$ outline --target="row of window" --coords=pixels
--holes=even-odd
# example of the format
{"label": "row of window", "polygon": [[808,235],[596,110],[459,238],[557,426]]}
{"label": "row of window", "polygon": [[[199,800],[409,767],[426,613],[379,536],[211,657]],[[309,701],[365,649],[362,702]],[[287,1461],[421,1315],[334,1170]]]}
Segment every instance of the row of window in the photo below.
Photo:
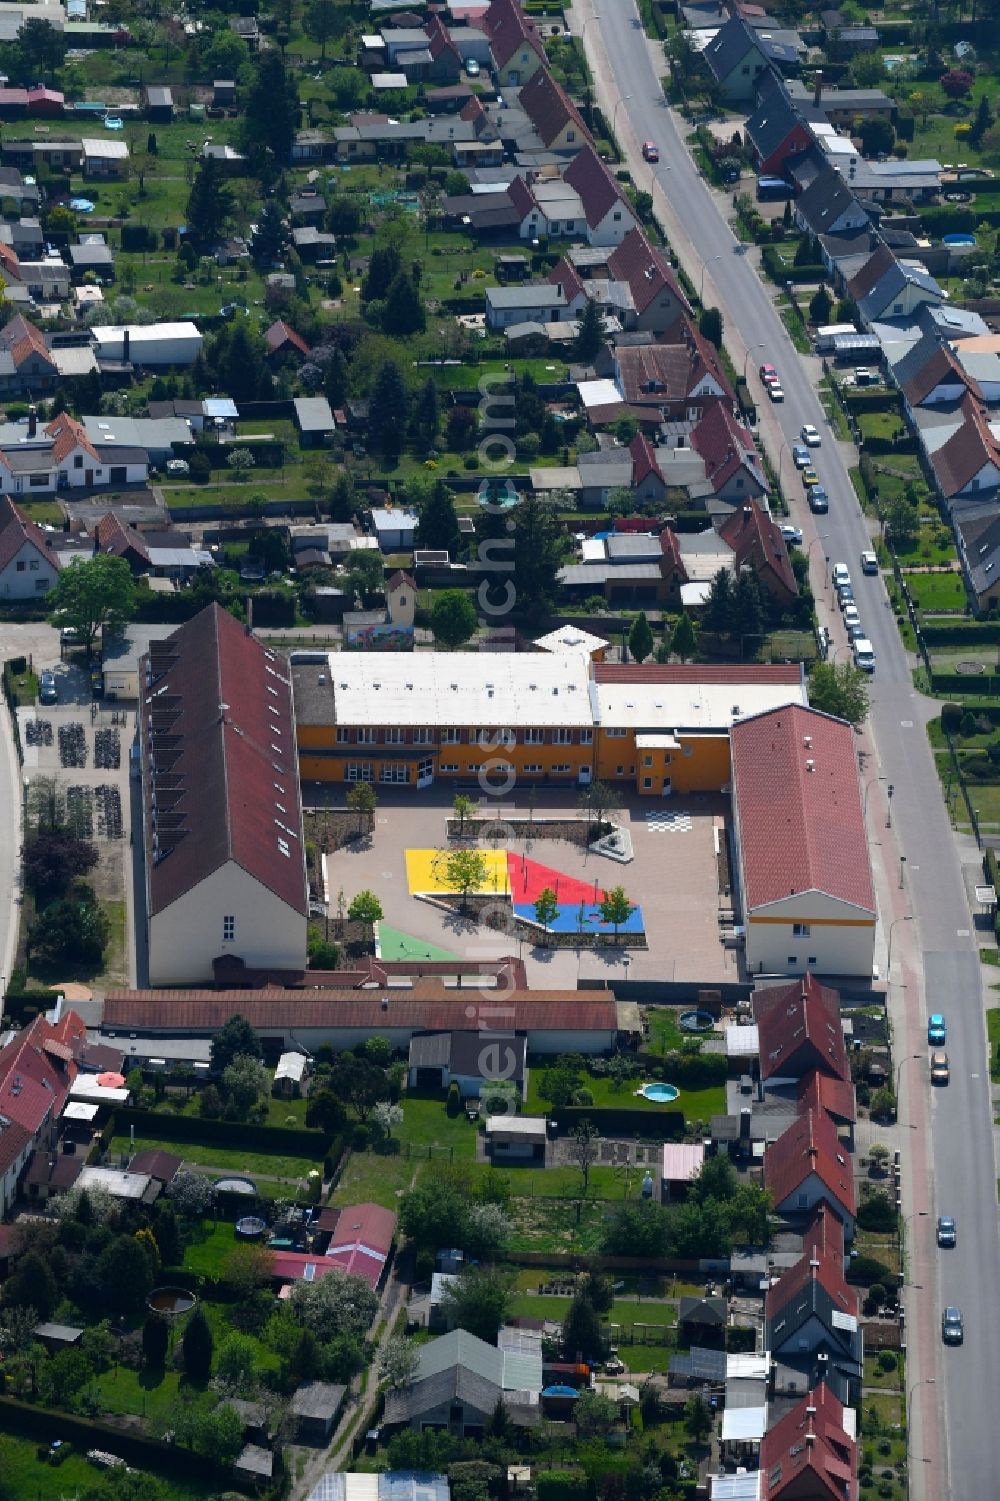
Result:
{"label": "row of window", "polygon": [[[500,746],[531,745],[591,745],[593,741],[593,730],[588,728],[577,730],[562,728],[545,729],[531,728],[518,731],[509,728],[497,729],[471,729],[445,728],[436,733],[432,729],[419,727],[408,729],[393,727],[378,730],[367,727],[355,728],[337,727],[336,742],[340,744],[375,745],[430,745],[436,743],[451,745],[466,744],[489,748]],[[611,733],[625,735],[625,731]]]}

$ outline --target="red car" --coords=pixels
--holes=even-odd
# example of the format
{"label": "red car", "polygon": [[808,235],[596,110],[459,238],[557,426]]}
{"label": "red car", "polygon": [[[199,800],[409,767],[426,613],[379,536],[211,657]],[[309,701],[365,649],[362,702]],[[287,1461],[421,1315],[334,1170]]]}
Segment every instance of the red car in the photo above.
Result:
{"label": "red car", "polygon": [[769,386],[773,384],[777,384],[779,379],[777,371],[773,364],[767,363],[762,363],[759,368],[759,378],[765,386]]}
{"label": "red car", "polygon": [[647,162],[654,163],[659,162],[659,153],[658,146],[652,141],[644,141],[642,148],[642,155]]}

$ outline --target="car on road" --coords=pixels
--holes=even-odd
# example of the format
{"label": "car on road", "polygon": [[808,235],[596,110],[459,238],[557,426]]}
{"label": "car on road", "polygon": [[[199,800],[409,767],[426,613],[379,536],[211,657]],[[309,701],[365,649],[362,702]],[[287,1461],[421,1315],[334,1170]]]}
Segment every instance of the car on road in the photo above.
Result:
{"label": "car on road", "polygon": [[939,1013],[930,1014],[928,1019],[927,1038],[929,1044],[933,1046],[943,1046],[946,1041],[946,1024],[943,1015]]}
{"label": "car on road", "polygon": [[937,1243],[939,1247],[951,1248],[957,1245],[957,1228],[955,1218],[949,1215],[938,1216],[937,1225]]}
{"label": "car on road", "polygon": [[759,378],[766,387],[779,381],[778,373],[775,366],[769,363],[762,363],[759,367]]}
{"label": "car on road", "polygon": [[942,1316],[942,1336],[944,1344],[962,1344],[964,1337],[964,1329],[961,1311],[957,1307],[949,1306],[944,1309]]}
{"label": "car on road", "polygon": [[659,149],[655,142],[648,140],[643,143],[642,150],[643,157],[647,162],[656,163],[659,161]]}
{"label": "car on road", "polygon": [[947,1085],[950,1079],[950,1070],[947,1052],[941,1050],[932,1052],[930,1062],[930,1075],[932,1084]]}
{"label": "car on road", "polygon": [[811,461],[809,450],[802,444],[794,444],[791,450],[794,463],[797,469],[803,470],[811,465]]}
{"label": "car on road", "polygon": [[802,426],[800,435],[804,444],[810,448],[821,446],[821,436],[814,425],[806,423]]}
{"label": "car on road", "polygon": [[843,617],[845,625],[849,630],[852,625],[861,624],[859,612],[854,604],[849,604],[844,607]]}
{"label": "car on road", "polygon": [[819,477],[811,462],[802,468],[801,475],[803,483],[807,489],[819,484]]}
{"label": "car on road", "polygon": [[879,571],[878,559],[876,554],[871,551],[863,551],[860,556],[861,569],[863,574],[868,575],[877,575]]}
{"label": "car on road", "polygon": [[468,58],[465,63],[465,71],[468,77],[478,77],[481,71],[479,62],[473,58]]}
{"label": "car on road", "polygon": [[803,538],[803,534],[800,528],[789,524],[780,526],[781,534],[786,543],[791,543],[795,545],[801,545]]}
{"label": "car on road", "polygon": [[832,579],[834,587],[838,587],[842,584],[851,582],[849,569],[847,563],[839,562],[834,564],[832,571]]}
{"label": "car on road", "polygon": [[42,670],[39,679],[39,702],[43,704],[55,704],[58,697],[55,676],[50,670]]}
{"label": "car on road", "polygon": [[782,403],[784,400],[784,392],[782,387],[776,381],[767,385],[768,393],[772,403]]}
{"label": "car on road", "polygon": [[852,643],[863,638],[867,639],[865,629],[862,623],[860,622],[850,627],[847,629],[848,640]]}
{"label": "car on road", "polygon": [[874,650],[870,641],[862,636],[853,641],[853,652],[855,665],[858,669],[867,673],[874,673],[876,660]]}
{"label": "car on road", "polygon": [[823,486],[817,485],[809,490],[807,498],[810,510],[816,514],[826,514],[829,510],[829,497]]}

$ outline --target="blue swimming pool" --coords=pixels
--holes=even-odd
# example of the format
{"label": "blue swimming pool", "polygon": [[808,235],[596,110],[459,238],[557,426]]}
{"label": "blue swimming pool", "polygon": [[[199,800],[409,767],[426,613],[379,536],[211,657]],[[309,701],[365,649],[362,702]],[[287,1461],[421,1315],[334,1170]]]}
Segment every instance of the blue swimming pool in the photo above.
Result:
{"label": "blue swimming pool", "polygon": [[680,1092],[678,1088],[666,1082],[654,1082],[643,1086],[640,1092],[646,1099],[656,1103],[670,1103],[677,1100]]}

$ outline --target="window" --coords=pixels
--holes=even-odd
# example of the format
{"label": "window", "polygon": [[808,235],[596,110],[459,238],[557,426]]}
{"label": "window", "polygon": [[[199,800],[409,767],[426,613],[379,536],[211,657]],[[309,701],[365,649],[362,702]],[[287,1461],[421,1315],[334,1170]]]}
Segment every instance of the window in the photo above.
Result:
{"label": "window", "polygon": [[653,764],[653,760],[652,756],[645,756],[643,759],[643,765],[647,768],[651,768]]}
{"label": "window", "polygon": [[29,486],[36,488],[46,488],[49,484],[49,476],[45,473],[34,473],[29,476]]}
{"label": "window", "polygon": [[817,956],[808,956],[807,961],[807,966],[811,968],[817,964]]}
{"label": "window", "polygon": [[526,774],[538,774],[542,772],[542,767],[540,763],[526,763],[523,769]]}
{"label": "window", "polygon": [[345,744],[350,743],[350,730],[345,727],[338,727],[336,733],[336,742],[339,744]]}
{"label": "window", "polygon": [[39,571],[39,560],[31,560],[29,563],[29,571],[34,572]]}
{"label": "window", "polygon": [[380,782],[387,783],[406,784],[410,778],[410,769],[408,765],[398,764],[382,765],[380,776]]}
{"label": "window", "polygon": [[16,571],[21,572],[26,571],[26,565],[25,561],[21,560],[16,563]]}
{"label": "window", "polygon": [[572,767],[567,763],[559,763],[553,765],[551,769],[554,774],[565,774],[570,772]]}
{"label": "window", "polygon": [[564,728],[558,728],[553,731],[553,744],[560,745],[567,745],[572,743],[572,730]]}
{"label": "window", "polygon": [[566,138],[568,143],[575,143],[576,135],[575,131],[569,131]]}
{"label": "window", "polygon": [[77,453],[74,457],[73,465],[74,469],[81,469],[83,466],[83,456]]}
{"label": "window", "polygon": [[647,777],[643,779],[643,787],[646,789],[651,789],[652,785],[652,779]]}
{"label": "window", "polygon": [[398,745],[403,744],[403,730],[397,727],[389,728],[385,731],[385,743],[388,745]]}
{"label": "window", "polygon": [[524,743],[527,745],[539,745],[544,744],[544,730],[539,728],[529,728],[524,731]]}
{"label": "window", "polygon": [[741,69],[741,75],[748,76],[750,72],[750,65],[744,65]]}
{"label": "window", "polygon": [[609,728],[606,732],[607,736],[611,738],[624,738],[626,734],[626,730],[623,728]]}
{"label": "window", "polygon": [[223,943],[232,943],[235,939],[235,916],[229,915],[223,917]]}
{"label": "window", "polygon": [[624,776],[624,766],[619,764],[616,768],[616,776],[620,777]]}
{"label": "window", "polygon": [[582,729],[580,732],[580,741],[581,745],[591,745],[593,742],[593,731],[590,729]]}
{"label": "window", "polygon": [[373,728],[360,728],[357,733],[357,743],[360,744],[370,745],[375,743],[375,734]]}
{"label": "window", "polygon": [[432,733],[430,729],[424,728],[418,728],[413,731],[413,743],[419,745],[432,744]]}
{"label": "window", "polygon": [[460,730],[453,728],[450,728],[441,730],[441,745],[454,745],[460,743]]}
{"label": "window", "polygon": [[345,779],[349,782],[362,782],[369,783],[373,781],[372,767],[371,763],[348,763],[345,769]]}
{"label": "window", "polygon": [[613,215],[613,220],[618,223],[622,217],[621,210],[616,210]]}
{"label": "window", "polygon": [[439,767],[440,772],[444,774],[457,772],[459,768],[457,763],[441,763]]}
{"label": "window", "polygon": [[801,923],[793,923],[793,936],[798,937],[811,936],[811,928],[809,924]]}
{"label": "window", "polygon": [[50,580],[46,578],[41,578],[35,580],[35,592],[46,592],[49,588],[50,584]]}
{"label": "window", "polygon": [[418,762],[417,773],[418,782],[433,777],[433,759],[426,759]]}

